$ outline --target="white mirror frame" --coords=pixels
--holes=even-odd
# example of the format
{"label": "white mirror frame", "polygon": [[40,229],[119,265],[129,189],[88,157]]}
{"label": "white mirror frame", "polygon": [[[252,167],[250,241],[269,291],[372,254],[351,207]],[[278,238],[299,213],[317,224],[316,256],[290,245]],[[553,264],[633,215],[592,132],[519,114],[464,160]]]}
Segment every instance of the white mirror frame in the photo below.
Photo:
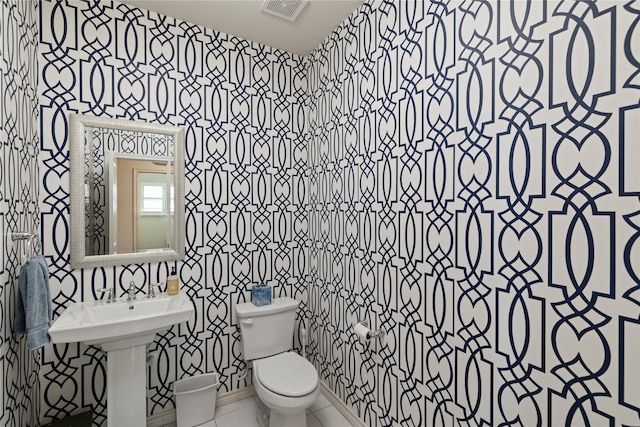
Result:
{"label": "white mirror frame", "polygon": [[[183,259],[185,254],[185,190],[184,129],[174,126],[100,117],[69,113],[70,189],[71,264],[72,268],[85,268],[150,263]],[[84,174],[85,131],[87,127],[92,128],[96,127],[173,136],[174,141],[175,183],[175,211],[174,236],[177,247],[162,251],[121,254],[99,255],[87,256],[85,250],[85,239]]]}

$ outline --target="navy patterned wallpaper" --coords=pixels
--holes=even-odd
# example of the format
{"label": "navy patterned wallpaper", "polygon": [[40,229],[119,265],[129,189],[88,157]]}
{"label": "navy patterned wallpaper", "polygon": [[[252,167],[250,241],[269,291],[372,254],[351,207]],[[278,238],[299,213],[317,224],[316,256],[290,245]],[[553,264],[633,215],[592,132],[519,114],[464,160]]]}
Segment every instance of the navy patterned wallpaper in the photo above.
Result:
{"label": "navy patterned wallpaper", "polygon": [[[12,335],[21,255],[26,248],[23,242],[13,242],[10,235],[14,232],[41,233],[38,200],[40,189],[39,172],[37,158],[39,150],[38,125],[38,3],[34,1],[2,0],[0,4],[0,212],[0,230],[2,237],[0,272],[0,322],[0,401],[2,408],[0,415],[0,426],[37,426],[40,403],[40,388],[39,373],[41,365],[41,351],[28,352],[25,337]],[[36,249],[41,245],[34,241]]]}
{"label": "navy patterned wallpaper", "polygon": [[[328,384],[371,425],[486,426],[555,425],[640,425],[640,375],[636,363],[640,353],[640,247],[640,180],[638,132],[640,117],[640,5],[639,1],[372,1],[363,5],[307,59],[118,3],[73,1],[41,3],[40,38],[42,165],[39,178],[42,230],[54,230],[43,246],[51,266],[56,314],[71,301],[91,300],[101,287],[164,280],[170,265],[141,265],[72,271],[68,264],[68,160],[66,118],[69,111],[181,125],[187,129],[187,259],[178,264],[183,287],[195,303],[197,320],[159,335],[152,348],[159,360],[149,371],[149,415],[172,408],[170,385],[176,377],[213,370],[222,374],[222,392],[244,386],[238,332],[231,319],[232,303],[245,299],[252,283],[273,283],[276,295],[286,294],[303,301],[300,317],[310,331],[309,354]],[[98,424],[104,421],[104,355],[93,346],[47,346],[40,369],[43,405],[40,419],[49,420],[94,403]],[[388,330],[387,346],[378,349],[357,342],[349,326],[362,318]]]}
{"label": "navy patterned wallpaper", "polygon": [[[370,1],[334,32],[309,58],[309,178],[307,206],[310,228],[308,248],[311,355],[323,378],[370,426],[640,426],[640,176],[640,1],[527,1]],[[351,323],[364,318],[388,330],[388,345],[380,349],[358,343],[351,331]]]}
{"label": "navy patterned wallpaper", "polygon": [[[74,1],[42,2],[40,24],[42,171],[41,207],[43,228],[48,230],[44,245],[50,266],[55,315],[59,315],[70,302],[99,299],[98,289],[116,285],[121,296],[131,280],[140,286],[165,280],[171,266],[166,263],[74,270],[69,265],[69,210],[67,118],[71,112],[183,126],[186,131],[186,259],[176,264],[183,290],[193,301],[196,312],[195,320],[158,335],[150,350],[158,360],[148,371],[148,415],[153,415],[173,408],[171,385],[175,379],[203,372],[219,372],[222,392],[245,386],[246,382],[238,379],[245,365],[240,357],[239,332],[232,320],[232,305],[247,298],[252,284],[273,284],[275,295],[285,295],[304,300],[305,282],[299,278],[305,267],[302,243],[306,240],[306,224],[296,209],[305,193],[306,144],[304,137],[306,119],[303,103],[306,78],[303,58],[208,29],[115,2]],[[96,426],[106,421],[105,356],[98,348],[69,343],[45,348],[41,376],[43,403],[40,420],[47,422],[93,404]]]}

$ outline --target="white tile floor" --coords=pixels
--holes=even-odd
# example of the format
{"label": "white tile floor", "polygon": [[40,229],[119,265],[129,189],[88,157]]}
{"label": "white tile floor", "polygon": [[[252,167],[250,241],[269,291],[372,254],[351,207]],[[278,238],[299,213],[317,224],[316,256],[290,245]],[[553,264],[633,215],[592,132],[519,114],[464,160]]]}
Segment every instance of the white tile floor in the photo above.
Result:
{"label": "white tile floor", "polygon": [[[257,418],[259,407],[259,401],[257,395],[228,405],[217,408],[214,420],[198,427],[260,427]],[[317,400],[307,411],[307,427],[353,427],[336,408],[321,394]],[[165,427],[176,427],[175,422],[164,426]]]}

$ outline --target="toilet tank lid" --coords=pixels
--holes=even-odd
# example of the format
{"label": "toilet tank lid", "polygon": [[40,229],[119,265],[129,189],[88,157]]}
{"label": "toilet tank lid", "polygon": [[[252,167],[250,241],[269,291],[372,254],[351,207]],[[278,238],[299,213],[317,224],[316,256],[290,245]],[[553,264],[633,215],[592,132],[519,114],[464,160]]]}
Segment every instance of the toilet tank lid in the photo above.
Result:
{"label": "toilet tank lid", "polygon": [[239,318],[252,317],[277,313],[293,309],[295,310],[299,304],[296,300],[286,297],[284,298],[275,298],[272,300],[272,304],[258,307],[249,302],[245,303],[236,304],[236,313]]}

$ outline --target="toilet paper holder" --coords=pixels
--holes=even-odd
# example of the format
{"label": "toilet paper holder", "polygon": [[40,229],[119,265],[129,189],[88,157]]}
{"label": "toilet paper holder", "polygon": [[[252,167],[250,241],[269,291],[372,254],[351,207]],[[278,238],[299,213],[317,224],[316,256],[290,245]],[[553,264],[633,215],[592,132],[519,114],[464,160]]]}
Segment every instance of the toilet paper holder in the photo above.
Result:
{"label": "toilet paper holder", "polygon": [[369,329],[369,324],[368,320],[358,321],[357,325],[361,325],[367,328],[368,330],[366,335],[366,339],[369,340],[376,338],[377,339],[381,339],[381,340],[386,336],[386,332],[381,328],[377,330],[373,331],[374,330]]}

